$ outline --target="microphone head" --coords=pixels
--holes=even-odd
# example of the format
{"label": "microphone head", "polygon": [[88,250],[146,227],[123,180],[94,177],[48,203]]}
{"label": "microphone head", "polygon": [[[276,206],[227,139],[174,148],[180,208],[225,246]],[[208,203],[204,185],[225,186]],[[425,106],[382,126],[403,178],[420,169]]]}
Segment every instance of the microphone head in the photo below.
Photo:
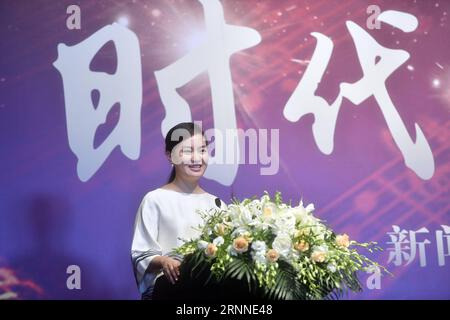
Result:
{"label": "microphone head", "polygon": [[215,203],[218,208],[221,208],[221,202],[220,198],[216,197],[218,198],[215,198]]}

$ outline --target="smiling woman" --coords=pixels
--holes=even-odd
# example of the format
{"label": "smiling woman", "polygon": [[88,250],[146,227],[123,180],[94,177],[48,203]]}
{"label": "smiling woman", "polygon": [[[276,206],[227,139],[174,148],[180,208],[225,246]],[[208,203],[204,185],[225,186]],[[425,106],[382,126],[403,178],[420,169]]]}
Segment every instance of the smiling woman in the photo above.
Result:
{"label": "smiling woman", "polygon": [[[198,209],[207,210],[222,204],[218,198],[202,189],[198,183],[206,170],[208,158],[207,142],[200,127],[190,122],[179,124],[169,130],[165,139],[167,159],[171,162],[173,167],[168,184],[147,193],[143,199],[136,216],[133,241],[131,250],[134,272],[139,289],[143,299],[168,298],[157,292],[155,284],[158,279],[167,285],[173,285],[177,283],[180,273],[179,267],[183,258],[172,251],[183,243],[181,239],[187,240],[199,236],[194,228],[202,222],[201,218],[197,213]],[[168,292],[167,288],[163,287],[164,292]]]}
{"label": "smiling woman", "polygon": [[185,123],[181,123],[172,128],[167,134],[165,139],[166,149],[165,149],[167,158],[172,164],[173,168],[168,183],[174,182],[174,185],[168,187],[172,188],[180,184],[185,188],[193,190],[195,187],[199,188],[196,177],[198,178],[202,177],[206,169],[208,160],[207,141],[204,134],[199,126],[190,122]]}

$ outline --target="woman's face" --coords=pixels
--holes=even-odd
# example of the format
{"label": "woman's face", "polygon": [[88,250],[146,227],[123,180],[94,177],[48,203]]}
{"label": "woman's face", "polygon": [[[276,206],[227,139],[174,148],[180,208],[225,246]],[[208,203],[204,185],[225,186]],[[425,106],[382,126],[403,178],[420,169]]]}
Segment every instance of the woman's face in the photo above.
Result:
{"label": "woman's face", "polygon": [[175,167],[177,177],[188,179],[202,177],[206,169],[208,160],[208,154],[205,137],[201,134],[196,134],[191,137],[184,140],[174,147],[171,156],[171,160]]}

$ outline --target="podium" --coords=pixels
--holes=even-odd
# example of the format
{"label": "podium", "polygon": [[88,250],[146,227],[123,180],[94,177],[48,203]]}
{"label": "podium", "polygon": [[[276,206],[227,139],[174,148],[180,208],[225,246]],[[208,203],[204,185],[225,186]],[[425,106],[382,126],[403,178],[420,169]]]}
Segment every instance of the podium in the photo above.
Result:
{"label": "podium", "polygon": [[156,280],[153,293],[153,300],[196,301],[207,301],[211,302],[232,301],[265,301],[262,290],[257,287],[250,291],[246,280],[242,280],[232,279],[219,282],[213,277],[206,283],[211,274],[208,267],[193,278],[190,271],[185,268],[183,268],[183,263],[180,268],[180,275],[177,282],[173,284],[163,275]]}

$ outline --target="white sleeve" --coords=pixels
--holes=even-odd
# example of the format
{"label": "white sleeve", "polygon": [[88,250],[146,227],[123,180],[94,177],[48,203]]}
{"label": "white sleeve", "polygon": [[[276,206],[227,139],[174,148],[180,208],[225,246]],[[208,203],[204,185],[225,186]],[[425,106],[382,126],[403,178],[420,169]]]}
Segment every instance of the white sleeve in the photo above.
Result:
{"label": "white sleeve", "polygon": [[147,197],[144,197],[137,212],[134,228],[134,233],[131,251],[131,255],[135,277],[140,291],[142,293],[146,292],[149,287],[153,287],[154,283],[159,272],[153,273],[146,272],[147,268],[154,257],[157,256],[162,255],[162,249],[157,241],[158,236],[159,212],[154,202]]}

